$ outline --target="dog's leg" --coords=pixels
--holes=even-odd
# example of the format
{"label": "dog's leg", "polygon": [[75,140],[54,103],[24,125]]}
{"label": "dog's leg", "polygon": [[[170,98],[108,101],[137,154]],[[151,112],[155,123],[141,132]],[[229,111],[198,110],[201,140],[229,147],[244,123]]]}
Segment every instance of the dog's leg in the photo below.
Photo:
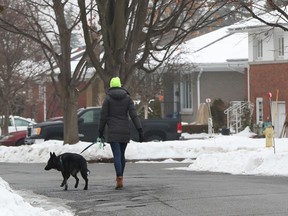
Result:
{"label": "dog's leg", "polygon": [[85,181],[85,185],[84,190],[87,190],[88,188],[88,182],[87,171],[81,171],[81,175]]}
{"label": "dog's leg", "polygon": [[76,179],[75,188],[79,187],[78,186],[79,182],[79,177],[78,179],[77,174],[73,174],[75,175],[71,175]]}
{"label": "dog's leg", "polygon": [[61,171],[63,178],[63,180],[60,186],[61,187],[63,187],[65,184],[65,174],[62,172]]}
{"label": "dog's leg", "polygon": [[62,172],[62,174],[63,178],[64,178],[62,183],[61,186],[62,187],[65,185],[64,191],[65,190],[69,189],[68,188],[68,186],[67,181],[70,176],[70,173],[64,172],[66,173]]}

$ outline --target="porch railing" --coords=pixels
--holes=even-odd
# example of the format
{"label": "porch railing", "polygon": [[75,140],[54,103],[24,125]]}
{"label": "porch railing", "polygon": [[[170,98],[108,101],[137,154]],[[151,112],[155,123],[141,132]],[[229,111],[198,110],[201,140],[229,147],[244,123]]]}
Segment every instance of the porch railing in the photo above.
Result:
{"label": "porch railing", "polygon": [[[232,101],[230,107],[225,110],[224,113],[227,117],[227,128],[229,128],[231,132],[233,132],[238,133],[240,129],[243,129],[243,119],[248,117],[250,121],[252,116],[253,112],[254,105],[252,103],[245,101]],[[246,112],[248,111],[249,113]]]}

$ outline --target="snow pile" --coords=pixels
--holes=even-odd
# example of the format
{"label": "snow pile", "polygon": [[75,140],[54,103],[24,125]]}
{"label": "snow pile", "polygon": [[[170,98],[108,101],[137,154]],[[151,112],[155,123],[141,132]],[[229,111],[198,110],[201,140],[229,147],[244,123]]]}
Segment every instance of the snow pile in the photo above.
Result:
{"label": "snow pile", "polygon": [[75,215],[71,212],[67,211],[60,211],[56,209],[44,210],[43,208],[35,207],[34,207],[24,200],[23,198],[10,188],[9,184],[6,182],[0,177],[0,215],[7,216],[24,216],[22,215],[29,216],[70,216]]}

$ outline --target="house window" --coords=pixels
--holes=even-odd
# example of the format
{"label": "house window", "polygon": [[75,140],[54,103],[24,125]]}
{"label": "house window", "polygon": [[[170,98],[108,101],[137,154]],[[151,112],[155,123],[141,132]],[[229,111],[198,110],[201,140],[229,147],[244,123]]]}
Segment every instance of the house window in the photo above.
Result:
{"label": "house window", "polygon": [[258,97],[257,99],[256,97],[256,124],[262,124],[263,122],[263,99],[262,97]]}
{"label": "house window", "polygon": [[283,57],[284,55],[284,37],[279,37],[278,40],[278,57]]}
{"label": "house window", "polygon": [[181,84],[181,111],[192,111],[192,81],[191,74],[186,74],[188,75],[184,75],[183,80]]}
{"label": "house window", "polygon": [[258,40],[257,41],[257,58],[262,58],[263,56],[263,41],[264,40],[260,39]]}

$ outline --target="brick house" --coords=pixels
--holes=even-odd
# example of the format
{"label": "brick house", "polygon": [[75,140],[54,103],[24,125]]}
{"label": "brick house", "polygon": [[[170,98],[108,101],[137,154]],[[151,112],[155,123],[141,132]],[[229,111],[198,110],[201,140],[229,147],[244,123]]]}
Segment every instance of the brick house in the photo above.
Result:
{"label": "brick house", "polygon": [[[43,77],[38,81],[29,83],[24,91],[25,101],[23,112],[21,115],[24,117],[35,119],[36,122],[41,122],[53,117],[61,116],[63,115],[63,111],[60,104],[60,99],[56,96],[55,89],[52,83],[51,79],[47,74],[47,77]],[[96,78],[86,90],[79,96],[78,101],[78,108],[93,106],[99,106],[102,102],[105,96],[104,85],[100,78]],[[71,65],[72,71],[76,66],[79,60],[82,56],[85,46],[74,49],[72,52],[71,59]],[[88,74],[86,78],[90,78],[95,71],[92,67],[87,70]],[[84,85],[85,80],[82,84]],[[81,82],[80,87],[81,89]]]}
{"label": "brick house", "polygon": [[[56,95],[54,87],[51,81],[47,81],[40,84],[36,82],[37,83],[30,83],[25,91],[26,96],[23,113],[22,112],[21,116],[34,119],[37,122],[41,122],[47,119],[54,117],[61,116],[63,115],[63,111],[61,107],[59,98]],[[88,99],[86,91],[79,98],[78,103],[78,107],[86,107]]]}
{"label": "brick house", "polygon": [[[248,100],[255,104],[254,122],[260,127],[262,126],[264,122],[273,122],[276,137],[282,136],[281,132],[283,129],[284,122],[286,121],[287,110],[286,101],[288,101],[288,54],[287,49],[288,37],[288,33],[279,28],[273,28],[265,25],[259,21],[253,19],[248,20],[229,27],[229,32],[243,32],[248,33],[248,49],[249,53],[248,60],[248,67],[246,75],[247,82],[246,92]],[[271,17],[271,15],[266,14],[261,17],[265,20],[277,19],[279,17]],[[268,97],[268,92],[272,93],[272,98]],[[287,25],[287,23],[283,23],[283,25]]]}
{"label": "brick house", "polygon": [[[20,115],[24,117],[31,118],[37,122],[41,122],[53,117],[63,116],[63,111],[60,104],[60,99],[56,96],[55,89],[51,81],[49,79],[45,82],[41,83],[30,83],[25,90],[25,101],[23,105],[23,111]],[[93,106],[97,106],[101,105],[103,100],[105,96],[104,86],[102,81],[98,78],[93,81],[86,91],[82,92],[78,99],[78,108]]]}

